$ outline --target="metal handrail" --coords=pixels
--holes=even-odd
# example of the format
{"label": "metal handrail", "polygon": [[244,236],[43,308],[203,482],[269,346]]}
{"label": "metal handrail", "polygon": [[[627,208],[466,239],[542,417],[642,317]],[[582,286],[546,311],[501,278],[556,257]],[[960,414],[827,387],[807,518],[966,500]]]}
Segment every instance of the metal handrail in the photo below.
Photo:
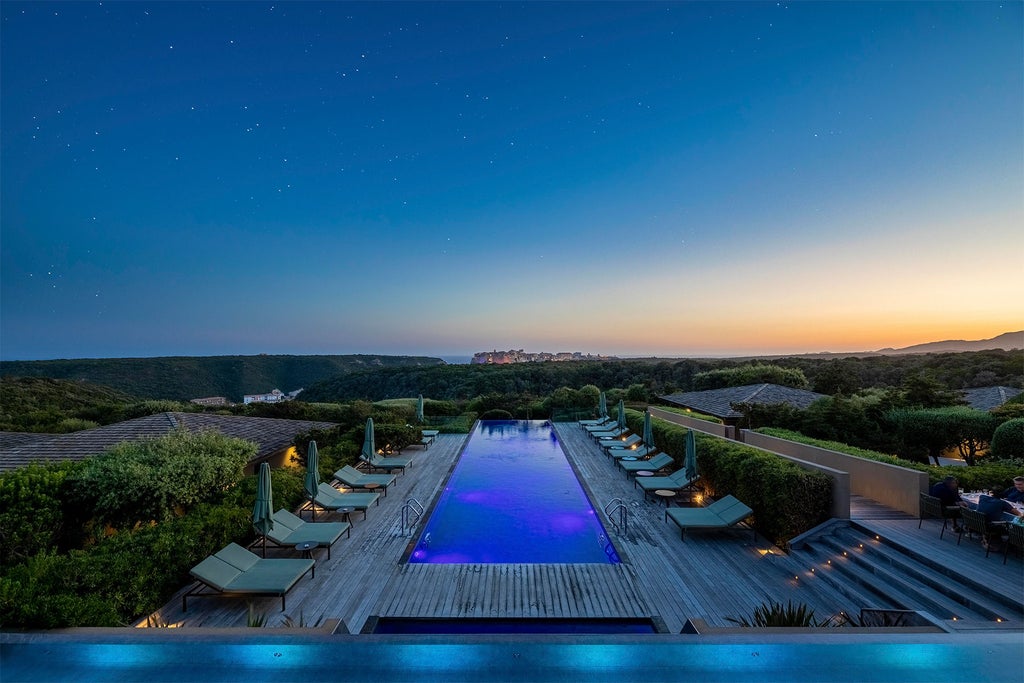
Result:
{"label": "metal handrail", "polygon": [[[604,507],[605,514],[615,529],[621,533],[626,533],[628,529],[628,507],[622,499],[616,497],[609,501]],[[618,513],[618,520],[614,517],[615,513]]]}
{"label": "metal handrail", "polygon": [[402,521],[402,531],[404,534],[408,526],[409,531],[413,530],[415,522],[419,520],[423,515],[425,510],[421,503],[415,497],[411,497],[406,500],[401,509]]}

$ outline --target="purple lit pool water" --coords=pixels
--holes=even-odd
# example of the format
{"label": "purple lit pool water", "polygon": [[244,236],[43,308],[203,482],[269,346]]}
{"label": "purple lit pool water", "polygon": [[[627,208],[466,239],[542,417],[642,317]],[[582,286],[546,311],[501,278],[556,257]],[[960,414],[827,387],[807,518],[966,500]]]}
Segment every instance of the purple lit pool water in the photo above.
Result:
{"label": "purple lit pool water", "polygon": [[618,563],[619,559],[604,529],[564,453],[550,424],[542,421],[480,421],[470,438],[409,559],[413,563]]}

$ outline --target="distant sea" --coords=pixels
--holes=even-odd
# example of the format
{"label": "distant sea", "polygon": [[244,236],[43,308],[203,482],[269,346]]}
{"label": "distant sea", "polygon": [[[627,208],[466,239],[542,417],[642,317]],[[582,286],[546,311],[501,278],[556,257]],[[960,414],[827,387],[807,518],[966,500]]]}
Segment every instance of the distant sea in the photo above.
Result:
{"label": "distant sea", "polygon": [[473,357],[469,355],[465,356],[451,356],[444,355],[440,356],[437,356],[449,364],[469,364]]}

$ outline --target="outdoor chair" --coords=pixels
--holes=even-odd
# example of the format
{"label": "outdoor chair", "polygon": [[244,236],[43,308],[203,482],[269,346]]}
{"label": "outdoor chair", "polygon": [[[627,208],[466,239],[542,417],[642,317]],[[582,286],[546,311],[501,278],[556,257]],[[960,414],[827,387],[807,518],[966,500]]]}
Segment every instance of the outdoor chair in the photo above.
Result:
{"label": "outdoor chair", "polygon": [[[942,519],[943,523],[940,533],[940,540],[943,536],[949,520],[957,520],[961,518],[961,507],[945,507],[940,499],[921,491],[920,496],[919,528],[926,517]],[[957,523],[954,521],[954,529]]]}
{"label": "outdoor chair", "polygon": [[262,558],[234,543],[211,555],[190,570],[191,575],[197,582],[182,598],[183,611],[187,610],[187,597],[238,596],[250,597],[263,596],[281,597],[282,612],[285,608],[285,595],[304,575],[313,571],[315,561],[311,559]]}
{"label": "outdoor chair", "polygon": [[979,511],[964,508],[961,512],[961,530],[956,544],[959,545],[965,531],[972,535],[976,533],[981,536],[986,551],[985,558],[989,556],[993,542],[1001,540],[1006,524],[998,524],[990,522],[984,513]]}
{"label": "outdoor chair", "polygon": [[280,509],[273,516],[273,528],[266,534],[266,538],[279,546],[294,546],[300,543],[315,543],[318,547],[327,547],[327,559],[331,558],[331,546],[345,534],[350,536],[351,528],[350,522],[307,522],[285,509]]}
{"label": "outdoor chair", "polygon": [[[727,529],[741,522],[753,514],[752,509],[731,495],[728,495],[705,508],[666,508],[665,515],[665,521],[672,520],[681,529],[681,538],[685,543],[685,531],[690,530],[716,530]],[[754,538],[756,541],[756,531],[751,527],[754,532]]]}
{"label": "outdoor chair", "polygon": [[1022,554],[1022,559],[1024,559],[1024,525],[1010,523],[1007,528],[1008,536],[1004,548],[1004,555],[1003,564],[1006,564],[1007,559],[1011,546],[1020,550]]}

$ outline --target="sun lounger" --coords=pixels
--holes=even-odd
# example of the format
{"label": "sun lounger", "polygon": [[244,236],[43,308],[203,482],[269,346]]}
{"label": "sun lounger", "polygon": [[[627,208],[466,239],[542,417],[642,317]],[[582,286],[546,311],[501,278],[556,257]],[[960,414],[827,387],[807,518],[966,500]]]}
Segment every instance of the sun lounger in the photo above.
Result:
{"label": "sun lounger", "polygon": [[634,474],[639,471],[649,471],[656,472],[675,463],[672,457],[664,453],[658,453],[646,460],[627,461],[620,458],[615,461],[618,466],[623,469],[627,476]]}
{"label": "sun lounger", "polygon": [[396,457],[384,457],[375,454],[372,458],[368,459],[362,453],[359,458],[363,462],[372,470],[379,470],[388,472],[397,468],[402,473],[404,473],[405,468],[411,466],[412,458]]}
{"label": "sun lounger", "polygon": [[603,439],[613,439],[625,436],[629,434],[629,428],[617,429],[610,431],[605,431],[591,432],[590,436],[599,442]]}
{"label": "sun lounger", "polygon": [[343,492],[324,482],[320,482],[317,495],[314,499],[314,504],[318,507],[331,512],[351,507],[352,511],[362,511],[365,520],[368,507],[374,504],[379,505],[380,494],[375,492]]}
{"label": "sun lounger", "polygon": [[[703,530],[726,529],[738,524],[753,514],[752,509],[731,495],[728,495],[705,508],[667,508],[665,514],[666,522],[670,519],[680,527],[682,540],[685,541],[685,531],[690,530]],[[756,541],[756,529],[753,535]]]}
{"label": "sun lounger", "polygon": [[350,535],[351,527],[351,522],[307,522],[285,509],[280,509],[273,516],[273,529],[266,535],[267,539],[279,546],[294,546],[300,543],[315,543],[320,547],[327,547],[327,558],[330,559],[332,545],[344,534]]}
{"label": "sun lounger", "polygon": [[602,425],[610,425],[616,423],[616,419],[609,417],[604,417],[602,418],[579,420],[579,424],[584,428],[601,426]]}
{"label": "sun lounger", "polygon": [[226,596],[280,596],[283,612],[287,592],[307,573],[311,573],[314,567],[313,559],[262,558],[236,544],[232,543],[207,558],[191,569],[190,573],[197,582],[194,587],[183,595],[183,611],[187,611],[187,597]]}
{"label": "sun lounger", "polygon": [[642,443],[642,438],[635,434],[630,434],[624,438],[606,439],[599,442],[602,447],[606,449],[617,448],[627,448]]}
{"label": "sun lounger", "polygon": [[614,459],[619,459],[632,457],[637,459],[646,458],[657,453],[657,449],[652,447],[641,446],[637,448],[611,448],[606,450],[607,455]]}
{"label": "sun lounger", "polygon": [[382,488],[385,496],[387,495],[387,488],[396,482],[396,476],[391,474],[368,474],[355,469],[351,466],[347,465],[341,469],[334,473],[334,477],[347,486],[354,489],[372,490],[378,488]]}
{"label": "sun lounger", "polygon": [[588,433],[598,432],[611,430],[617,428],[618,424],[617,419],[609,419],[609,420],[591,425],[585,425],[584,428]]}
{"label": "sun lounger", "polygon": [[667,476],[634,477],[634,488],[638,485],[644,490],[645,499],[651,491],[658,490],[667,490],[679,492],[692,487],[699,480],[699,476],[692,479],[688,479],[684,470],[680,469]]}

